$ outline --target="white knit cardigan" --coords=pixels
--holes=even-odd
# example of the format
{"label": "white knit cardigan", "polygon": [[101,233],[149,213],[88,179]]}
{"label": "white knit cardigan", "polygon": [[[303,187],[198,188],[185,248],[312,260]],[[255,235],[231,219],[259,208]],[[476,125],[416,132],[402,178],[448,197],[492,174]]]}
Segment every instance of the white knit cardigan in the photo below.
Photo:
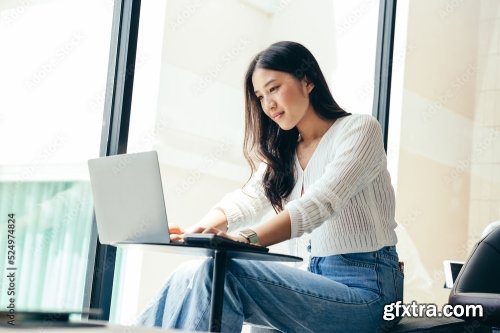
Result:
{"label": "white knit cardigan", "polygon": [[[295,158],[295,186],[285,202],[285,209],[289,212],[291,219],[291,229],[290,254],[303,257],[307,256],[306,245],[310,245],[310,256],[325,256],[337,254],[374,251],[382,247],[397,244],[397,239],[394,229],[397,225],[394,218],[395,210],[395,198],[388,171],[380,125],[373,116],[354,114],[336,120],[323,136],[304,170]],[[271,208],[270,203],[264,194],[262,183],[262,177],[267,165],[262,162],[250,180],[243,188],[225,195],[218,205],[226,214],[230,232],[260,222],[261,216]],[[301,197],[302,186],[305,192]]]}

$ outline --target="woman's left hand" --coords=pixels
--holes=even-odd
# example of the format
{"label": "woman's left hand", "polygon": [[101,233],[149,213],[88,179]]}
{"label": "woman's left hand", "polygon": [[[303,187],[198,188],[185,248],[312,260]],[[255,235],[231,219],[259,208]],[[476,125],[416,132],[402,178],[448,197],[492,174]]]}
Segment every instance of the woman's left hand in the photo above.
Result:
{"label": "woman's left hand", "polygon": [[238,235],[232,235],[220,230],[216,228],[207,228],[201,233],[209,233],[229,239],[235,241],[241,242],[248,243],[248,240],[242,236]]}
{"label": "woman's left hand", "polygon": [[194,226],[184,230],[180,228],[174,227],[170,228],[170,237],[171,241],[176,242],[184,242],[184,234],[197,233],[209,233],[226,238],[230,239],[230,240],[248,243],[247,239],[239,235],[232,235],[225,232],[219,229],[215,228],[209,228]]}

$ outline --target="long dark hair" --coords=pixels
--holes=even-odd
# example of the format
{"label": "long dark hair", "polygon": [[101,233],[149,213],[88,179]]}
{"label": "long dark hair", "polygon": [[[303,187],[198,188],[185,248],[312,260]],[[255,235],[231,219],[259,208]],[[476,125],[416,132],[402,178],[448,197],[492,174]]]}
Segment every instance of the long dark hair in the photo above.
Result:
{"label": "long dark hair", "polygon": [[314,110],[321,118],[331,120],[351,114],[344,111],[335,101],[330,92],[326,81],[316,60],[309,50],[299,43],[287,41],[282,41],[273,44],[255,56],[248,67],[245,77],[245,120],[244,155],[249,164],[253,173],[256,169],[254,159],[257,158],[265,162],[267,166],[263,179],[263,185],[265,193],[275,211],[278,212],[283,210],[283,200],[292,192],[295,182],[294,162],[299,132],[296,128],[285,131],[280,129],[278,125],[265,114],[258,99],[255,94],[252,79],[255,69],[260,68],[289,73],[299,80],[306,78],[315,85],[309,96],[310,100]]}

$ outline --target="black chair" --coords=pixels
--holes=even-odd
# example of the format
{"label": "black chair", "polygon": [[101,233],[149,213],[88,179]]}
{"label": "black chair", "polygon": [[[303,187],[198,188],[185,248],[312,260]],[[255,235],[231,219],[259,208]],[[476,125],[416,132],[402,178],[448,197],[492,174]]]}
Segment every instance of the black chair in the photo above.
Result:
{"label": "black chair", "polygon": [[[480,241],[476,245],[460,272],[454,285],[449,297],[449,304],[454,305],[466,305],[477,304],[482,306],[484,311],[483,323],[500,329],[500,227],[497,227]],[[464,320],[469,321],[472,319],[463,317]]]}
{"label": "black chair", "polygon": [[455,282],[449,297],[449,305],[483,305],[483,318],[478,318],[403,318],[398,325],[391,330],[392,333],[426,332],[433,333],[493,333],[500,332],[500,227],[499,226],[477,243],[461,270]]}

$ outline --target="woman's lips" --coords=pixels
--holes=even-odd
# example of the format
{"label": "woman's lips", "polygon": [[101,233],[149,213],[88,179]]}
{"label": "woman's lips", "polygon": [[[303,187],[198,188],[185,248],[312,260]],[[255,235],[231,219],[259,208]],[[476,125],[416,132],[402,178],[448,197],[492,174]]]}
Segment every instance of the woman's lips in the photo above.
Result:
{"label": "woman's lips", "polygon": [[284,112],[280,112],[276,113],[276,114],[272,116],[274,120],[275,120],[279,119],[283,116]]}

